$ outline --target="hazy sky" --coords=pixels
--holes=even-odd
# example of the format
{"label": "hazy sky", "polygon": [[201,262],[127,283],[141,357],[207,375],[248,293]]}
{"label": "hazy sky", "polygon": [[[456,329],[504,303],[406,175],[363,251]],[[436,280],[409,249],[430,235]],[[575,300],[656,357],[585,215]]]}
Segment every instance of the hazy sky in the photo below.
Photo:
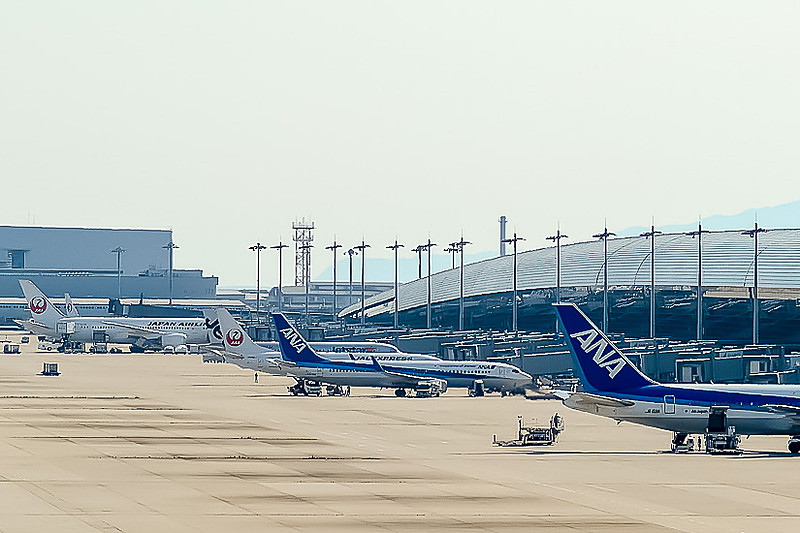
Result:
{"label": "hazy sky", "polygon": [[[411,247],[429,237],[443,244],[463,234],[476,251],[496,248],[498,215],[505,214],[531,247],[539,247],[558,224],[577,241],[601,229],[605,216],[611,228],[694,220],[698,214],[722,214],[799,199],[800,6],[797,2],[485,1],[170,1],[1,1],[0,12],[0,171],[5,185],[2,224],[173,227],[177,244],[176,267],[201,267],[227,285],[252,284],[253,260],[248,244],[289,239],[291,222],[302,216],[317,223],[316,273],[330,265],[330,253],[321,249],[335,236],[349,246],[365,237],[375,256],[390,256],[384,246],[397,238]],[[274,255],[265,255],[263,275],[271,280],[276,269]]]}

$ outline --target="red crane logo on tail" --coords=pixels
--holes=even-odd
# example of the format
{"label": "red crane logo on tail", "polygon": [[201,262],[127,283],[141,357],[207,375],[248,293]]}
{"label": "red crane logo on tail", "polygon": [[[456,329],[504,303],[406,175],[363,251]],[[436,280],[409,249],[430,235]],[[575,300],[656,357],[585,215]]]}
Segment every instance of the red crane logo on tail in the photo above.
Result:
{"label": "red crane logo on tail", "polygon": [[29,305],[31,311],[35,314],[40,314],[44,313],[47,307],[47,303],[45,299],[41,296],[37,296],[32,298]]}
{"label": "red crane logo on tail", "polygon": [[227,332],[226,337],[227,342],[230,346],[235,347],[239,346],[242,344],[244,336],[242,331],[238,329],[232,329]]}

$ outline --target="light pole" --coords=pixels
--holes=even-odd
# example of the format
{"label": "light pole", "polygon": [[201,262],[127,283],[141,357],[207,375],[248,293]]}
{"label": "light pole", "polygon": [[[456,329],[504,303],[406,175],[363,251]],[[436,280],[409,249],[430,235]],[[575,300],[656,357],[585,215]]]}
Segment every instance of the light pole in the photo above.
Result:
{"label": "light pole", "polygon": [[357,250],[361,252],[361,319],[360,321],[361,325],[365,325],[365,249],[371,246],[365,243],[363,238],[361,244],[353,247],[356,251]]}
{"label": "light pole", "polygon": [[[426,243],[420,244],[417,248],[420,255],[420,271],[421,269],[421,254],[423,250],[427,250],[427,289],[426,312],[427,316],[426,321],[426,326],[428,329],[432,329],[431,302],[432,293],[431,280],[431,248],[437,244],[431,242],[430,237]],[[421,271],[420,276],[421,278]]]}
{"label": "light pole", "polygon": [[395,244],[385,247],[394,251],[394,327],[396,330],[399,326],[399,293],[398,270],[398,249],[405,245],[399,244],[396,239],[394,243]]}
{"label": "light pole", "polygon": [[325,248],[332,251],[333,261],[333,309],[332,320],[335,321],[336,319],[337,305],[336,307],[337,285],[337,263],[336,259],[337,249],[342,247],[342,245],[338,244],[334,238],[333,244]]}
{"label": "light pole", "polygon": [[464,245],[472,244],[469,242],[464,240],[463,235],[457,243],[452,243],[451,246],[456,248],[460,255],[460,286],[459,309],[459,330],[462,331],[464,330],[465,307],[464,302]]}
{"label": "light pole", "polygon": [[561,279],[561,260],[560,243],[562,239],[568,238],[568,236],[560,232],[560,228],[557,228],[557,231],[555,235],[546,237],[546,240],[554,241],[556,249],[556,303],[560,303]]}
{"label": "light pole", "polygon": [[117,254],[117,266],[118,288],[118,299],[121,299],[121,256],[126,250],[120,246],[110,251]]}
{"label": "light pole", "polygon": [[173,250],[179,248],[172,240],[167,244],[161,247],[169,250],[169,305],[171,306],[173,303]]}
{"label": "light pole", "polygon": [[352,287],[353,275],[352,277],[353,271],[353,255],[359,254],[352,247],[346,252],[349,257],[349,279],[348,306],[352,304]]}
{"label": "light pole", "polygon": [[277,245],[272,246],[269,248],[278,250],[278,269],[279,273],[278,278],[278,306],[279,312],[282,312],[282,250],[289,246],[281,242]]}
{"label": "light pole", "polygon": [[517,279],[517,267],[518,247],[517,245],[518,241],[525,240],[524,238],[518,236],[516,232],[514,232],[513,237],[504,241],[505,242],[513,244],[513,290],[512,313],[512,329],[516,334],[518,330],[518,324]]}
{"label": "light pole", "polygon": [[[560,232],[560,224],[555,235],[546,237],[546,239],[554,242],[556,250],[556,303],[560,303],[561,289],[561,254],[560,250],[561,244],[560,245],[562,239],[568,238],[568,236]],[[558,320],[556,318],[555,325],[555,333],[559,332]]]}
{"label": "light pole", "polygon": [[250,250],[256,252],[257,260],[257,321],[259,320],[260,312],[260,255],[261,251],[267,248],[267,247],[258,242],[254,245],[249,247]]}
{"label": "light pole", "polygon": [[459,251],[457,242],[452,242],[454,243],[449,243],[449,244],[448,248],[443,249],[444,252],[447,252],[451,254],[452,258],[452,269],[455,269],[455,257],[457,252]]}
{"label": "light pole", "polygon": [[310,256],[313,245],[309,244],[306,244],[299,246],[298,250],[309,251],[303,254],[305,262],[304,267],[304,271],[306,274],[305,279],[304,296],[305,304],[304,302],[305,310],[305,322],[307,327],[311,325],[309,313],[309,291],[310,273],[309,269],[310,263]]}
{"label": "light pole", "polygon": [[754,266],[753,289],[753,327],[752,338],[753,344],[759,344],[759,314],[760,306],[758,298],[758,234],[767,232],[768,230],[758,227],[757,220],[754,224],[754,229],[743,231],[742,234],[747,235],[754,239]]}
{"label": "light pole", "polygon": [[709,233],[708,229],[703,231],[701,222],[698,222],[698,230],[684,233],[694,238],[696,236],[698,240],[698,255],[697,278],[697,317],[696,336],[697,340],[702,340],[703,336],[703,319],[702,284],[702,237],[703,233]]}
{"label": "light pole", "polygon": [[650,285],[649,320],[649,334],[651,338],[655,338],[655,312],[656,308],[655,291],[655,236],[663,232],[654,229],[654,224],[651,224],[651,230],[648,232],[644,232],[639,235],[641,237],[650,238]]}
{"label": "light pole", "polygon": [[603,307],[603,313],[602,328],[604,333],[608,333],[608,252],[607,241],[610,236],[615,236],[616,234],[612,232],[609,232],[606,225],[603,233],[593,235],[594,238],[602,239],[604,244],[604,260],[603,264],[604,276]]}
{"label": "light pole", "polygon": [[412,251],[417,253],[418,257],[418,279],[422,279],[422,253],[424,249],[424,245],[419,245],[412,249]]}

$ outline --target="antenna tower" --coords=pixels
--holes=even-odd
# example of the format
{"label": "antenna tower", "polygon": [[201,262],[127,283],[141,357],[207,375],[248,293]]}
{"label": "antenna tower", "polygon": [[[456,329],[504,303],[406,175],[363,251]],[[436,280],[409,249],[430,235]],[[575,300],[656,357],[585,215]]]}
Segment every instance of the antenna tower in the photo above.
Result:
{"label": "antenna tower", "polygon": [[292,227],[295,233],[293,238],[295,245],[295,286],[305,286],[310,282],[311,262],[311,251],[310,247],[313,241],[313,231],[315,227],[313,222],[307,223],[303,220],[293,223]]}

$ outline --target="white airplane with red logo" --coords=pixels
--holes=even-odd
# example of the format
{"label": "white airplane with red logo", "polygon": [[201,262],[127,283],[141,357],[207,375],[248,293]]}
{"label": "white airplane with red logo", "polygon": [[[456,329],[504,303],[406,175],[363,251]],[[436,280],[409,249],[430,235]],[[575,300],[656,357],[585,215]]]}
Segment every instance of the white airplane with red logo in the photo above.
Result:
{"label": "white airplane with red logo", "polygon": [[131,345],[131,351],[143,351],[147,349],[160,349],[168,346],[175,347],[190,344],[209,344],[209,331],[203,318],[169,318],[81,317],[69,309],[72,300],[67,298],[67,309],[71,317],[59,310],[35,284],[28,280],[18,280],[25,296],[32,317],[27,321],[23,321],[21,325],[35,334],[54,340],[68,339],[75,342],[107,342]]}
{"label": "white airplane with red logo", "polygon": [[[223,362],[228,362],[247,369],[281,375],[295,375],[297,369],[292,365],[287,365],[282,359],[278,342],[254,342],[227,310],[221,308],[216,310],[203,310],[204,315],[214,338],[223,342],[224,349],[218,352],[211,347],[204,348],[213,351],[221,357]],[[323,353],[332,360],[363,362],[368,365],[373,357],[382,362],[391,362],[419,360],[432,361],[441,361],[437,357],[425,354],[410,354],[401,352],[394,346],[386,343],[354,341],[309,342],[317,352]]]}

